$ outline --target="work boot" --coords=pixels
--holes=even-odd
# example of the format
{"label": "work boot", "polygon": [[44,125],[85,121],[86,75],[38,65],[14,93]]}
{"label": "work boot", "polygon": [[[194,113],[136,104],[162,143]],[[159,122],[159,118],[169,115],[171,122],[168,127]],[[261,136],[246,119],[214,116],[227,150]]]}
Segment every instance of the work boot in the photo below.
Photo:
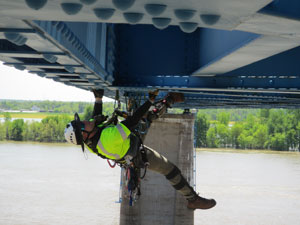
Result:
{"label": "work boot", "polygon": [[166,100],[169,106],[170,106],[175,103],[185,102],[184,101],[184,97],[183,93],[173,92],[169,92],[166,98]]}
{"label": "work boot", "polygon": [[196,209],[209,209],[215,206],[216,205],[216,201],[213,199],[209,199],[203,198],[199,196],[197,196],[192,199],[188,200],[187,208],[195,210]]}
{"label": "work boot", "polygon": [[155,100],[155,99],[157,96],[159,92],[159,90],[157,89],[153,91],[149,91],[148,93],[149,99],[153,104]]}

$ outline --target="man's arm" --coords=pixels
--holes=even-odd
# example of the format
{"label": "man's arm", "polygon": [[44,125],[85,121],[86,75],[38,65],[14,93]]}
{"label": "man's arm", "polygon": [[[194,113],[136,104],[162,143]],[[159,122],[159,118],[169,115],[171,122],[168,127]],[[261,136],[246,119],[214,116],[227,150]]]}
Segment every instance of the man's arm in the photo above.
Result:
{"label": "man's arm", "polygon": [[122,122],[128,129],[132,130],[139,122],[148,111],[149,109],[152,105],[153,102],[154,104],[155,99],[158,94],[158,90],[157,90],[153,92],[149,92],[149,99],[141,106],[134,112],[132,116],[130,116],[123,121]]}
{"label": "man's arm", "polygon": [[102,100],[104,92],[104,90],[102,89],[96,89],[98,90],[93,90],[94,96],[95,96],[95,100],[93,112],[92,116],[93,118],[98,115],[102,115]]}

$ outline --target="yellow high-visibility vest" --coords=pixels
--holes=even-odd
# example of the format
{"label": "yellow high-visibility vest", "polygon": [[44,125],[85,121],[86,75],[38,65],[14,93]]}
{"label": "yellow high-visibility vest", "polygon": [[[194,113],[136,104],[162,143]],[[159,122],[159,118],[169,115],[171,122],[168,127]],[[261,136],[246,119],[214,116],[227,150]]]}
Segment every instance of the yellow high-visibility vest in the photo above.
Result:
{"label": "yellow high-visibility vest", "polygon": [[97,144],[97,149],[98,153],[108,158],[109,159],[117,160],[123,158],[129,149],[130,145],[130,140],[129,136],[131,132],[126,126],[121,123],[120,123],[116,125],[111,125],[103,129],[100,137]]}

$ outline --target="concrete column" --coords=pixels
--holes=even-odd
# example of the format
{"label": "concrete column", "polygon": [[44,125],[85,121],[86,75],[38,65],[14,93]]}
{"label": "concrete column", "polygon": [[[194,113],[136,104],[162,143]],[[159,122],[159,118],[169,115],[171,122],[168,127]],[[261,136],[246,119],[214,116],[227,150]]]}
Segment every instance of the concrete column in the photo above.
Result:
{"label": "concrete column", "polygon": [[[186,206],[187,202],[185,198],[172,187],[164,176],[148,170],[146,176],[141,182],[141,196],[134,206],[129,206],[129,203],[125,196],[126,192],[125,188],[123,187],[120,221],[120,225],[194,225],[194,211],[187,209]],[[193,171],[193,159],[194,115],[190,114],[166,114],[161,118],[153,122],[144,144],[154,149],[165,156],[177,166],[190,184],[194,184]]]}

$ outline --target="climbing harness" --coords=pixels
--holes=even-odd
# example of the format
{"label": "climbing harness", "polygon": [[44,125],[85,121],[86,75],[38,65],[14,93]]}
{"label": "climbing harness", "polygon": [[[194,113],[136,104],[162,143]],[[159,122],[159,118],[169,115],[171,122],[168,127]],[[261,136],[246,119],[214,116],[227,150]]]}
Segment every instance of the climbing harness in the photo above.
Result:
{"label": "climbing harness", "polygon": [[[172,99],[166,98],[158,101],[153,104],[152,109],[148,112],[147,116],[140,121],[132,133],[138,139],[137,144],[139,147],[135,156],[126,155],[120,160],[111,160],[107,160],[110,167],[113,168],[117,165],[121,167],[125,177],[125,185],[127,192],[126,196],[128,197],[130,206],[134,205],[134,204],[139,198],[141,194],[141,181],[145,176],[147,172],[147,168],[149,164],[147,157],[147,153],[145,148],[143,144],[143,141],[151,125],[152,121],[156,119],[166,112],[167,108],[170,108]],[[132,115],[139,106],[142,100],[142,97],[135,98],[125,95],[126,108],[127,112],[121,111],[121,107],[119,95],[119,91],[117,89],[116,94],[114,107],[114,111],[111,117],[105,122],[103,124],[104,127],[108,126],[112,124],[117,125],[118,123],[118,117],[126,118],[130,115]],[[121,181],[120,187],[122,184],[122,176]],[[110,162],[114,161],[114,165]],[[120,198],[119,203],[121,200],[121,196]]]}

